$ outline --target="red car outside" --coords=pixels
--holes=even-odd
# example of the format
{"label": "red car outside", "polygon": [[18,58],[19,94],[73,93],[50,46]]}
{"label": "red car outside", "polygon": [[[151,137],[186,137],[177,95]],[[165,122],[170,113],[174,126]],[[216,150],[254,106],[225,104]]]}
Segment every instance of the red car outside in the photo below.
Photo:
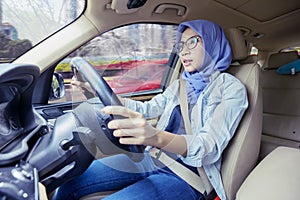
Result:
{"label": "red car outside", "polygon": [[161,83],[165,72],[166,72],[168,67],[167,64],[155,63],[147,63],[132,68],[124,72],[122,71],[118,72],[111,80],[109,77],[105,77],[107,82],[115,93],[118,94],[122,94],[143,91],[159,89],[161,87]]}

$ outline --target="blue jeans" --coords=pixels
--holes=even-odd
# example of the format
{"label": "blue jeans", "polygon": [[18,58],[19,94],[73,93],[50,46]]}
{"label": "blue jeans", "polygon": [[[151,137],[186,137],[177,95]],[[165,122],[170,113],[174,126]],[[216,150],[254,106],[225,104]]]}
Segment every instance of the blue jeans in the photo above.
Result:
{"label": "blue jeans", "polygon": [[78,199],[83,196],[97,192],[118,190],[114,193],[104,199],[109,200],[178,200],[204,200],[202,194],[195,190],[180,178],[167,169],[162,169],[156,166],[150,156],[146,154],[144,160],[138,163],[132,161],[125,155],[118,155],[95,160],[87,170],[81,175],[64,184],[57,189],[53,198],[55,200],[71,200]]}

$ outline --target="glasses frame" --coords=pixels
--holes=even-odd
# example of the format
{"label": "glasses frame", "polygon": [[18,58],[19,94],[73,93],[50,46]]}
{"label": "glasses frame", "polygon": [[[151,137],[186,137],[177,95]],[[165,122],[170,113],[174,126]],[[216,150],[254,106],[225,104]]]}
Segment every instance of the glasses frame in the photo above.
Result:
{"label": "glasses frame", "polygon": [[[174,45],[175,51],[178,53],[182,52],[185,45],[187,48],[187,49],[191,50],[195,48],[198,44],[201,38],[199,35],[195,35],[189,38],[184,42],[182,41],[175,44]],[[196,39],[196,41],[194,45],[192,46],[188,46],[188,42],[192,40],[193,40]]]}

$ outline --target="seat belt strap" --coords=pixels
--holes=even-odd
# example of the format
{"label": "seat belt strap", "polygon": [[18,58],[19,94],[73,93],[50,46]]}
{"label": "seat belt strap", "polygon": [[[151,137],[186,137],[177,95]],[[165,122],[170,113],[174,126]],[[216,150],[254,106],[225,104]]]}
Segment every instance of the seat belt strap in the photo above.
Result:
{"label": "seat belt strap", "polygon": [[189,169],[171,157],[161,150],[156,148],[152,148],[151,150],[150,148],[149,154],[153,157],[157,159],[161,162],[166,166],[178,176],[181,178],[191,186],[195,189],[203,194],[205,194],[206,191],[204,186],[202,183],[200,176],[199,176]]}
{"label": "seat belt strap", "polygon": [[[161,162],[191,186],[201,193],[205,195],[206,195],[210,194],[213,189],[213,188],[203,168],[201,167],[196,168],[198,169],[199,176],[189,169],[183,165],[172,158],[164,152],[163,151],[156,148],[153,148],[149,150],[149,154],[153,157],[157,159]],[[188,107],[187,109],[188,104],[186,92],[185,83],[181,78],[180,80],[180,107],[183,118],[183,119],[187,134],[192,134],[190,121],[188,115]]]}
{"label": "seat belt strap", "polygon": [[[186,89],[186,85],[185,81],[181,78],[180,79],[180,106],[181,112],[185,126],[186,134],[192,134],[191,123],[190,123],[188,107],[188,103]],[[200,178],[201,176],[201,180],[203,187],[204,185],[205,190],[207,193],[208,195],[213,189],[213,188],[202,166],[197,168]]]}
{"label": "seat belt strap", "polygon": [[181,77],[180,80],[180,106],[181,114],[183,118],[184,125],[186,132],[186,134],[191,135],[192,133],[191,123],[190,122],[188,108],[188,103],[186,91],[186,86],[185,82]]}

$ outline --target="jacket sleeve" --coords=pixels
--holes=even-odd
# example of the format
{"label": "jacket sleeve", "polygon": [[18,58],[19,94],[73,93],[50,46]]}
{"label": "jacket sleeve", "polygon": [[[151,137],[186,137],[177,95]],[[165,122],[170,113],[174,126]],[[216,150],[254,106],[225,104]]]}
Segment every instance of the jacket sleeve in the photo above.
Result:
{"label": "jacket sleeve", "polygon": [[125,100],[125,107],[126,107],[137,112],[139,112],[143,114],[146,119],[154,118],[160,116],[165,110],[166,106],[170,100],[170,99],[174,98],[174,87],[176,87],[176,84],[172,84],[161,94],[159,94],[155,96],[150,100],[145,102],[128,99]]}
{"label": "jacket sleeve", "polygon": [[197,167],[212,164],[218,161],[221,157],[223,151],[233,136],[244,113],[248,106],[247,93],[246,89],[242,83],[234,79],[225,80],[218,85],[219,88],[216,95],[210,95],[208,99],[203,99],[202,103],[202,107],[200,111],[201,114],[198,120],[192,119],[192,124],[198,123],[197,125],[192,127],[193,135],[186,135],[184,136],[188,145],[187,156],[182,159],[186,164]]}

